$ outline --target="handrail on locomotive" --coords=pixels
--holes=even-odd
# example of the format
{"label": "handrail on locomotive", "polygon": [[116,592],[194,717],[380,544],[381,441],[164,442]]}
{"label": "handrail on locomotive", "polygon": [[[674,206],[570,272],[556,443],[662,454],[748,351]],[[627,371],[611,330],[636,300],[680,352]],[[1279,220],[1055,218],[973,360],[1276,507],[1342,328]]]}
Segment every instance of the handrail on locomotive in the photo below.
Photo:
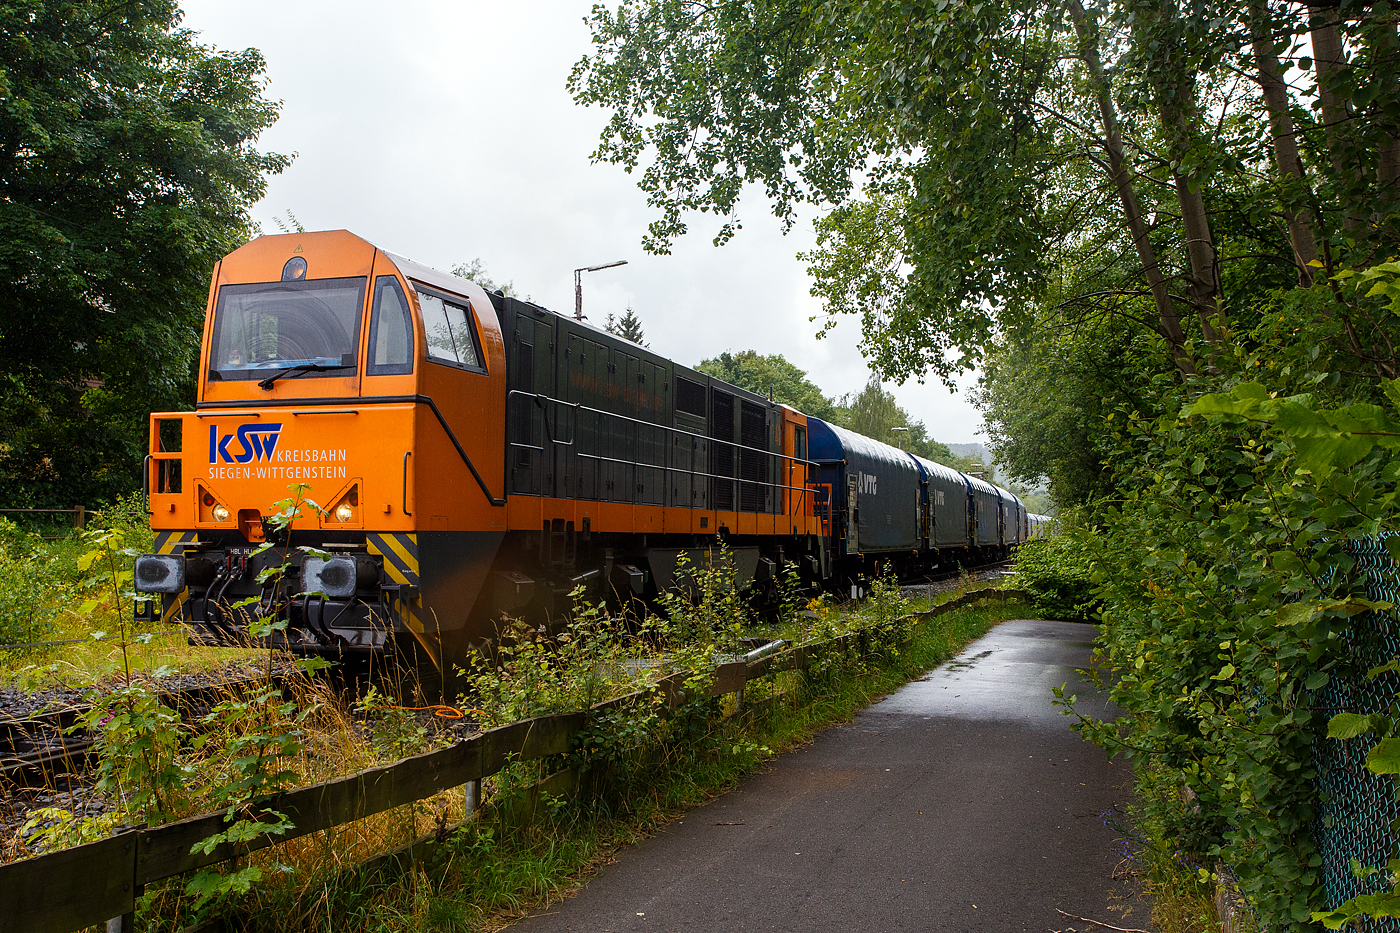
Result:
{"label": "handrail on locomotive", "polygon": [[[581,411],[625,422],[637,430],[658,430],[731,449],[735,452],[745,451],[758,454],[770,460],[778,459],[813,470],[818,466],[816,462],[703,435],[586,406],[579,402],[570,402],[538,393],[510,390],[507,397],[528,397],[541,407],[551,404],[572,410],[574,416],[573,435],[578,433],[577,417]],[[737,476],[681,469],[666,463],[656,463],[640,460],[624,460],[579,452],[578,457],[661,471],[668,480],[671,472],[677,472],[693,478],[698,477],[729,482],[735,487],[733,491],[737,493],[739,484],[763,486],[770,489],[797,492],[799,497],[785,515],[804,515],[806,493],[821,484],[809,483],[801,487],[770,482],[746,479]],[[555,447],[573,447],[575,440],[561,441],[552,437],[547,419],[543,424],[547,439]],[[510,441],[508,447],[544,452],[545,448],[516,441]]]}

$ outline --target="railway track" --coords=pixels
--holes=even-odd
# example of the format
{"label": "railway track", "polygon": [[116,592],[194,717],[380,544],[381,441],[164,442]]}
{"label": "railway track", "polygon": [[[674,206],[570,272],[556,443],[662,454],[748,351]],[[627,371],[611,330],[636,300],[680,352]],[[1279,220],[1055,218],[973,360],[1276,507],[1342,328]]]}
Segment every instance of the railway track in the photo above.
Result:
{"label": "railway track", "polygon": [[[89,704],[79,704],[29,717],[0,719],[0,792],[13,788],[36,787],[54,783],[59,776],[80,773],[91,760],[96,737],[90,731],[74,728],[93,707]],[[185,686],[160,693],[160,699],[167,706],[178,711],[185,722],[193,722],[207,713],[215,704],[243,686],[261,682],[261,676],[234,680]],[[284,674],[279,672],[272,675],[279,684],[283,682]]]}
{"label": "railway track", "polygon": [[996,580],[1007,574],[1015,564],[1015,558],[1005,560],[972,568],[959,568],[948,570],[931,572],[914,581],[905,580],[901,584],[901,591],[907,597],[924,598],[956,588],[965,569],[972,580],[982,582]]}

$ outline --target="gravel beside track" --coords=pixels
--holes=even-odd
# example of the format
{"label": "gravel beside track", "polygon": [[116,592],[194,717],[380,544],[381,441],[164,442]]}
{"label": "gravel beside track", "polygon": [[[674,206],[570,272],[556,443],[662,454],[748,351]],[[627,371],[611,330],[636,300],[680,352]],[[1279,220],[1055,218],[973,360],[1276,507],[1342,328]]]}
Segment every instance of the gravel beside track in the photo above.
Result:
{"label": "gravel beside track", "polygon": [[[66,809],[80,818],[101,815],[112,804],[93,788],[94,777],[86,769],[92,737],[81,730],[71,731],[73,724],[100,697],[122,687],[125,679],[117,676],[85,689],[53,687],[28,692],[6,687],[0,694],[0,861],[21,854],[19,830],[34,810],[50,807]],[[186,722],[198,716],[227,691],[267,675],[264,659],[233,662],[221,668],[186,674],[175,674],[158,679],[145,674],[133,675],[133,681],[157,685],[166,702],[180,709]],[[281,677],[294,668],[292,659],[280,655],[273,660],[273,677]]]}

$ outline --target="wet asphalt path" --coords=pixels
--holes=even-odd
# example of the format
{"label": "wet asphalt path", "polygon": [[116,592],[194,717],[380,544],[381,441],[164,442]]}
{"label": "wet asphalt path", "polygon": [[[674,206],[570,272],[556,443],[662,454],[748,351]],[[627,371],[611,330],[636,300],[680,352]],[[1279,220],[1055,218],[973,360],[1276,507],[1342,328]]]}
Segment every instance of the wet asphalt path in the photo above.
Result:
{"label": "wet asphalt path", "polygon": [[1145,905],[1131,898],[1131,881],[1111,877],[1122,858],[1119,835],[1104,815],[1125,805],[1130,769],[1079,738],[1052,702],[1052,688],[1068,681],[1085,711],[1104,712],[1105,704],[1073,672],[1087,665],[1093,630],[1084,624],[1012,620],[998,626],[959,656],[861,713],[853,722],[823,732],[808,746],[775,760],[767,770],[624,852],[573,897],[511,927],[512,933],[571,931],[892,931],[1101,931],[1106,928],[1067,917],[1056,910],[1123,928],[1151,929]]}

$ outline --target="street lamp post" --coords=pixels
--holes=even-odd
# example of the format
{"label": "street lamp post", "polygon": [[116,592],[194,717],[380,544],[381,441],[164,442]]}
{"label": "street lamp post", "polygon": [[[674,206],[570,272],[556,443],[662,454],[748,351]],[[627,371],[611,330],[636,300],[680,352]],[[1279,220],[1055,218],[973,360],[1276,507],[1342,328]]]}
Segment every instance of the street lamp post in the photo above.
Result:
{"label": "street lamp post", "polygon": [[[901,432],[907,435],[909,431],[909,427],[893,427],[890,432]],[[901,442],[898,446],[902,450],[904,449],[902,444],[903,438],[896,439]]]}
{"label": "street lamp post", "polygon": [[576,319],[582,321],[584,317],[582,310],[582,297],[581,274],[585,272],[592,272],[627,264],[626,259],[590,267],[583,267],[574,270],[575,294],[576,304],[575,313]]}

